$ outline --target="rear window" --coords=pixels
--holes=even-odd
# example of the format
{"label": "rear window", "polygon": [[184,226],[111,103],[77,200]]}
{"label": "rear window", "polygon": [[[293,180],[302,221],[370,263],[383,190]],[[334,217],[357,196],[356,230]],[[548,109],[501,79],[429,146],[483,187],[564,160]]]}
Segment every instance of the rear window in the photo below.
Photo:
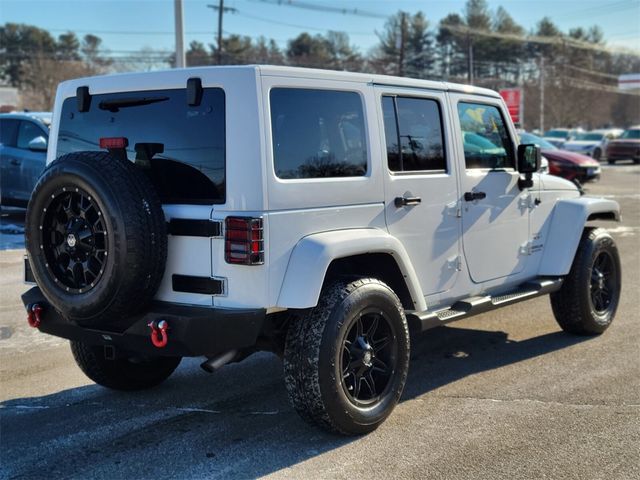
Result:
{"label": "rear window", "polygon": [[367,149],[362,101],[360,95],[354,92],[289,88],[275,88],[270,91],[271,115],[275,171],[278,178],[289,179],[365,176],[367,169]]}
{"label": "rear window", "polygon": [[89,112],[78,112],[76,97],[67,98],[63,104],[57,146],[57,156],[80,151],[100,151],[99,139],[103,137],[124,137],[128,139],[127,157],[149,175],[159,194],[163,203],[190,203],[205,204],[225,203],[225,95],[221,88],[205,88],[200,106],[188,106],[186,89],[160,90],[106,94],[92,96]]}

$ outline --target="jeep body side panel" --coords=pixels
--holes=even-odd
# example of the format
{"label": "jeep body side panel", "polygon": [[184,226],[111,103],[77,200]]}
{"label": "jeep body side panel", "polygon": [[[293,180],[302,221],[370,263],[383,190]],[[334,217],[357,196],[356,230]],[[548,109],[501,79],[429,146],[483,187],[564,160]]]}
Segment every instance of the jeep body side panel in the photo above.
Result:
{"label": "jeep body side panel", "polygon": [[[293,251],[300,239],[323,232],[350,229],[384,229],[384,198],[380,156],[381,140],[377,129],[375,104],[372,88],[362,81],[337,81],[330,75],[319,75],[318,79],[295,75],[277,75],[272,72],[261,77],[262,118],[266,187],[268,196],[265,214],[268,227],[268,240],[265,244],[266,260],[269,266],[268,295],[268,307],[300,308],[314,306],[317,301],[326,270],[303,265],[298,268],[306,271],[304,278],[289,277],[289,281],[297,290],[282,297],[281,291],[285,275],[293,265]],[[360,110],[363,128],[346,131],[328,115],[322,118],[321,126],[316,123],[315,131],[330,142],[319,150],[327,149],[330,153],[337,140],[331,132],[338,128],[342,134],[359,131],[366,150],[366,171],[363,175],[335,176],[330,172],[315,178],[289,178],[276,170],[279,166],[277,156],[286,148],[296,147],[296,138],[309,138],[314,143],[318,139],[311,135],[309,124],[317,121],[313,114],[306,115],[307,109],[285,104],[289,91],[293,97],[300,97],[301,92],[322,92],[330,103],[332,91],[344,96]],[[291,145],[275,144],[284,135]],[[299,298],[295,298],[299,291],[305,293]],[[313,277],[313,283],[307,285],[309,277]],[[279,297],[286,299],[285,304],[280,303]],[[346,123],[359,124],[346,118]],[[359,249],[355,254],[365,253]],[[318,112],[326,106],[321,105]]]}
{"label": "jeep body side panel", "polygon": [[549,228],[543,255],[539,269],[539,275],[547,276],[564,275],[568,274],[586,223],[592,215],[602,213],[611,214],[615,219],[619,219],[619,204],[612,200],[596,198],[581,197],[579,198],[557,200],[553,209],[552,215],[548,218]]}
{"label": "jeep body side panel", "polygon": [[[385,180],[385,217],[389,233],[398,239],[406,250],[416,272],[424,295],[432,295],[450,290],[456,282],[461,265],[460,250],[460,200],[457,178],[458,163],[453,148],[454,137],[451,131],[445,91],[385,86],[375,86],[380,136],[384,142],[382,154],[382,168]],[[415,156],[419,158],[419,162],[414,161]],[[410,203],[402,206],[405,200]]]}
{"label": "jeep body side panel", "polygon": [[[518,187],[519,174],[516,169],[516,136],[512,128],[512,123],[501,99],[493,99],[451,92],[449,96],[454,130],[458,136],[460,175],[462,214],[462,241],[464,255],[472,281],[480,284],[493,280],[514,276],[524,271],[527,265],[527,257],[522,255],[520,249],[529,239],[529,209],[522,206],[521,197],[529,194]],[[498,137],[498,128],[494,126],[492,142],[486,141],[484,137],[473,133],[476,128],[490,128],[489,120],[499,123],[509,139],[503,149]],[[507,154],[503,165],[492,166],[492,161],[484,161],[485,158],[499,158],[501,149]],[[465,195],[478,194],[475,200],[469,200]],[[477,145],[473,142],[477,139],[485,142]]]}
{"label": "jeep body side panel", "polygon": [[[383,189],[379,151],[380,140],[375,122],[376,114],[373,93],[369,87],[363,83],[301,78],[290,76],[264,76],[261,81],[263,109],[262,113],[266,159],[266,173],[268,197],[266,210],[272,211],[365,204],[383,200]],[[367,171],[365,175],[357,176],[332,176],[328,173],[325,177],[311,178],[281,178],[276,174],[275,159],[275,151],[279,146],[274,144],[275,133],[272,124],[280,120],[272,117],[272,90],[297,90],[350,93],[359,97],[364,121],[367,155]],[[310,127],[302,108],[298,112],[299,118],[284,119],[283,128],[284,132],[291,131],[291,136],[308,134],[309,128],[304,128],[299,124],[308,123],[303,127]],[[317,130],[322,129],[316,125]]]}
{"label": "jeep body side panel", "polygon": [[426,310],[426,304],[419,286],[418,278],[406,251],[398,239],[379,229],[351,229],[309,235],[298,242],[291,255],[278,300],[277,306],[285,308],[309,308],[317,304],[326,271],[333,260],[366,253],[387,253],[393,256],[405,279],[417,311]]}

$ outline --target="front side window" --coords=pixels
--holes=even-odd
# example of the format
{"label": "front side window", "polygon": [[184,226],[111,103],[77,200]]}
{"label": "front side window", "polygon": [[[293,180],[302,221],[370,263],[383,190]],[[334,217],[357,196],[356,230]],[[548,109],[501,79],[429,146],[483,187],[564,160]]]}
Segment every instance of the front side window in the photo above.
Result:
{"label": "front side window", "polygon": [[387,150],[387,159],[389,168],[392,172],[421,171],[446,171],[446,163],[440,107],[437,101],[429,99],[419,98],[382,96],[382,104]]}
{"label": "front side window", "polygon": [[367,144],[362,101],[360,95],[355,92],[290,88],[273,88],[270,94],[274,165],[276,175],[283,179],[296,179],[330,177],[349,177],[364,176],[367,171]]}
{"label": "front side window", "polygon": [[458,113],[462,132],[466,169],[497,169],[514,168],[515,165],[513,147],[505,122],[498,108],[490,105],[461,102],[458,105]]}
{"label": "front side window", "polygon": [[18,135],[17,143],[17,147],[23,149],[28,149],[31,141],[38,137],[45,136],[44,132],[35,124],[29,121],[22,121],[19,128]]}

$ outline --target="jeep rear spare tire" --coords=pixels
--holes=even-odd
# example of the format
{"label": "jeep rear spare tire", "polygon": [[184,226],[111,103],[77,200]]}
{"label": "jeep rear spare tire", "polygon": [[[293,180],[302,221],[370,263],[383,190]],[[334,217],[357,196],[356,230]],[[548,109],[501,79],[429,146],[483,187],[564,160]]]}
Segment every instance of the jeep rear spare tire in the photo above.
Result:
{"label": "jeep rear spare tire", "polygon": [[67,318],[87,326],[114,324],[142,310],[154,296],[164,272],[167,252],[166,224],[159,198],[145,174],[126,159],[119,159],[106,152],[79,152],[65,155],[56,160],[44,171],[35,188],[27,210],[25,238],[30,264],[35,278],[43,294],[53,307]]}

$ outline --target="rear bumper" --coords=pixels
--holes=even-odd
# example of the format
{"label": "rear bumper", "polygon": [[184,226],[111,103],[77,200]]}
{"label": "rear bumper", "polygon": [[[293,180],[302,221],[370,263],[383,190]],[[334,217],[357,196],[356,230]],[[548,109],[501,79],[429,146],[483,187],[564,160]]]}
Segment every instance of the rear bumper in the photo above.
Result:
{"label": "rear bumper", "polygon": [[[88,344],[109,346],[125,351],[151,355],[174,356],[193,356],[212,355],[234,349],[250,347],[254,345],[262,329],[266,316],[266,309],[225,309],[187,306],[158,302],[151,305],[150,310],[133,318],[131,326],[123,332],[114,332],[107,329],[96,329],[80,326],[68,320],[58,313],[46,300],[38,287],[34,287],[21,296],[25,307],[37,303],[43,308],[39,330],[44,333]],[[169,324],[167,345],[161,348],[155,347],[151,341],[151,330],[149,322],[164,320]]]}

